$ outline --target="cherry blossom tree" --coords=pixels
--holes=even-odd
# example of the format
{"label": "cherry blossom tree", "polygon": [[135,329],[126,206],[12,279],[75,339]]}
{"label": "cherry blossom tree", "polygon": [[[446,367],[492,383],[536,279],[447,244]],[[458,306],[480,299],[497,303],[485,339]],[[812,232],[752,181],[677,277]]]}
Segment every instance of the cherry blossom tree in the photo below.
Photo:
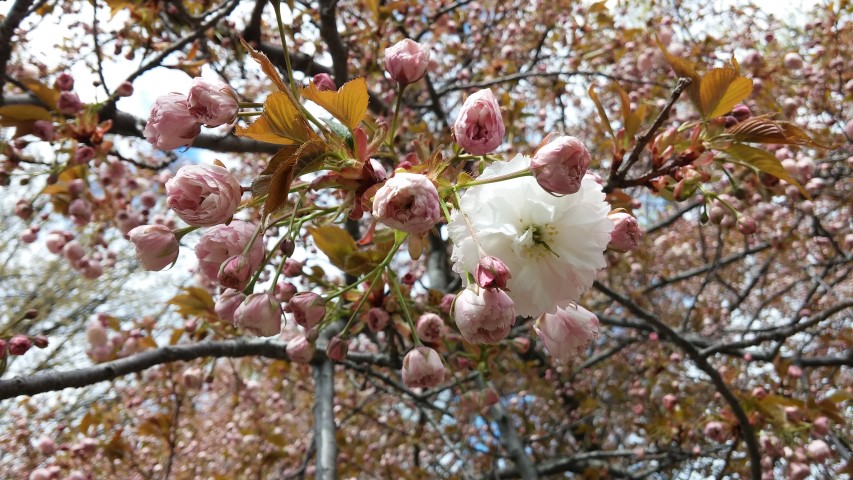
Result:
{"label": "cherry blossom tree", "polygon": [[786,15],[749,3],[721,7],[710,2],[334,1],[122,1],[12,0],[0,8],[0,110],[3,193],[0,334],[0,456],[10,479],[173,478],[845,478],[850,475],[851,376],[853,99],[853,5],[839,0]]}

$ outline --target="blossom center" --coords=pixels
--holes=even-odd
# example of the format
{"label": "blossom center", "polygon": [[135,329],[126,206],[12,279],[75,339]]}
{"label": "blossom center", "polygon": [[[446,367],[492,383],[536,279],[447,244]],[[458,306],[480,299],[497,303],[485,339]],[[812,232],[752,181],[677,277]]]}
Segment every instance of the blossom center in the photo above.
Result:
{"label": "blossom center", "polygon": [[550,224],[543,225],[532,225],[522,226],[523,232],[517,239],[513,241],[513,250],[522,257],[533,260],[540,260],[549,255],[559,256],[550,248],[549,244],[555,240],[557,233],[557,228]]}

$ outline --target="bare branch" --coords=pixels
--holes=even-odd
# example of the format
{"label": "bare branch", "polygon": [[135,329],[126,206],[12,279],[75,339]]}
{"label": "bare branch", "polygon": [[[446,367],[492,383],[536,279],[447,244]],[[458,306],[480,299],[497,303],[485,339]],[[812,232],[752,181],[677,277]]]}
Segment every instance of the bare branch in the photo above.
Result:
{"label": "bare branch", "polygon": [[708,375],[717,390],[726,401],[737,419],[746,444],[750,461],[751,479],[760,480],[762,475],[762,468],[760,464],[761,454],[754,430],[740,402],[725,382],[717,369],[712,366],[695,345],[650,313],[640,307],[629,298],[614,291],[596,280],[594,288],[625,307],[634,315],[650,324],[662,335],[677,345],[689,355],[698,368]]}
{"label": "bare branch", "polygon": [[17,0],[8,12],[0,27],[0,43],[3,47],[0,51],[0,104],[4,103],[3,102],[6,78],[6,67],[11,55],[12,37],[16,29],[22,20],[26,17],[29,7],[33,4],[32,0]]}
{"label": "bare branch", "polygon": [[[525,451],[523,443],[517,432],[510,416],[501,403],[498,402],[490,407],[490,413],[495,420],[500,431],[500,439],[509,453],[515,463],[519,476],[524,480],[537,480],[539,477],[537,470]],[[478,381],[480,388],[486,388],[486,383],[481,375]]]}
{"label": "bare branch", "polygon": [[335,436],[334,395],[334,364],[332,360],[325,358],[312,366],[315,385],[315,397],[313,410],[314,414],[314,435],[316,454],[316,478],[322,480],[333,480],[337,478],[337,446]]}
{"label": "bare branch", "polygon": [[[113,379],[132,373],[140,372],[157,365],[179,361],[188,361],[204,357],[238,357],[257,356],[282,360],[288,360],[284,343],[273,340],[252,339],[242,338],[233,340],[209,341],[183,345],[168,346],[146,351],[129,357],[75,370],[61,372],[51,371],[0,381],[0,401],[23,395],[31,395],[70,388],[78,388]],[[347,358],[356,363],[386,364],[387,360],[382,355],[351,353]],[[326,356],[321,350],[314,355],[318,361]]]}

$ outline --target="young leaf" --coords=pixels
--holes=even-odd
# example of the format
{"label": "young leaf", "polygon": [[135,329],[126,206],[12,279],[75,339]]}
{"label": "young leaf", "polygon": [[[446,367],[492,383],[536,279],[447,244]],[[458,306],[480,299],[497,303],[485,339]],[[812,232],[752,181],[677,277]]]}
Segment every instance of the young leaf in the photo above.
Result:
{"label": "young leaf", "polygon": [[670,53],[661,42],[657,40],[658,47],[660,48],[666,60],[670,65],[675,73],[680,77],[686,77],[692,80],[687,89],[688,95],[696,107],[702,113],[701,109],[700,90],[701,78],[697,72],[692,62],[678,57]]}
{"label": "young leaf", "polygon": [[240,36],[240,41],[254,60],[260,64],[263,72],[269,77],[281,92],[288,91],[288,88],[283,81],[280,75],[276,69],[265,54],[262,53],[255,50]]}
{"label": "young leaf", "polygon": [[336,91],[319,91],[312,81],[301,93],[307,99],[315,102],[348,127],[350,131],[356,128],[366,115],[368,104],[368,92],[366,81],[362,78],[357,78],[348,82]]}
{"label": "young leaf", "polygon": [[168,304],[175,305],[179,314],[184,317],[187,317],[211,314],[215,315],[214,310],[214,302],[207,290],[196,287],[188,287],[183,289],[185,293],[176,295],[167,302]]}
{"label": "young leaf", "polygon": [[702,78],[700,86],[700,109],[705,119],[715,118],[731,111],[733,107],[751,94],[753,86],[751,79],[740,76],[738,70],[732,66],[713,69]]}
{"label": "young leaf", "polygon": [[289,146],[281,149],[271,160],[268,169],[275,168],[269,181],[267,189],[267,198],[264,204],[264,214],[270,214],[286,204],[291,185],[295,176],[305,172],[312,161],[324,151],[323,144],[319,137],[315,137],[296,148]]}
{"label": "young leaf", "polygon": [[314,240],[315,244],[323,253],[327,255],[332,264],[342,269],[346,266],[347,257],[358,250],[358,248],[354,240],[347,231],[339,227],[332,225],[317,227],[308,227],[308,231]]}
{"label": "young leaf", "polygon": [[23,120],[31,121],[38,120],[51,120],[51,115],[49,111],[40,106],[27,104],[20,104],[18,105],[7,105],[0,107],[0,122],[4,122],[8,120],[18,121]]}
{"label": "young leaf", "polygon": [[592,86],[588,90],[588,94],[596,106],[597,111],[602,122],[611,136],[615,142],[616,137],[612,129],[610,122],[604,109],[599,99]]}
{"label": "young leaf", "polygon": [[752,166],[761,171],[785,181],[797,187],[806,198],[811,198],[806,190],[793,178],[788,173],[783,166],[780,160],[773,154],[763,150],[742,144],[735,144],[723,151],[735,159]]}
{"label": "young leaf", "polygon": [[268,96],[264,104],[264,114],[248,127],[236,127],[236,134],[264,142],[285,145],[290,145],[296,143],[302,143],[315,136],[299,108],[288,94],[280,92],[275,92]]}

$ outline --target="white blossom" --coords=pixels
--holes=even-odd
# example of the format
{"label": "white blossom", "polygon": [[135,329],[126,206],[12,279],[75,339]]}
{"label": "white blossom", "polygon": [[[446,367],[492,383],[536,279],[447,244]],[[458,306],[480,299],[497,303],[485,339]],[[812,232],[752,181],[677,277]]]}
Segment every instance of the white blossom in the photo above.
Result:
{"label": "white blossom", "polygon": [[[592,285],[596,271],[606,266],[605,252],[614,226],[607,216],[610,210],[600,186],[591,175],[586,175],[577,193],[559,197],[549,194],[530,176],[471,187],[461,197],[460,205],[468,220],[484,253],[499,258],[508,266],[512,275],[506,287],[519,315],[537,317],[544,313],[554,313],[558,307],[564,308],[578,301],[582,293]],[[449,235],[454,245],[452,255],[454,270],[462,275],[476,272],[481,253],[463,216],[457,211],[449,225]],[[481,180],[517,172],[529,167],[530,157],[518,155],[509,162],[495,162],[488,166],[480,176]]]}

